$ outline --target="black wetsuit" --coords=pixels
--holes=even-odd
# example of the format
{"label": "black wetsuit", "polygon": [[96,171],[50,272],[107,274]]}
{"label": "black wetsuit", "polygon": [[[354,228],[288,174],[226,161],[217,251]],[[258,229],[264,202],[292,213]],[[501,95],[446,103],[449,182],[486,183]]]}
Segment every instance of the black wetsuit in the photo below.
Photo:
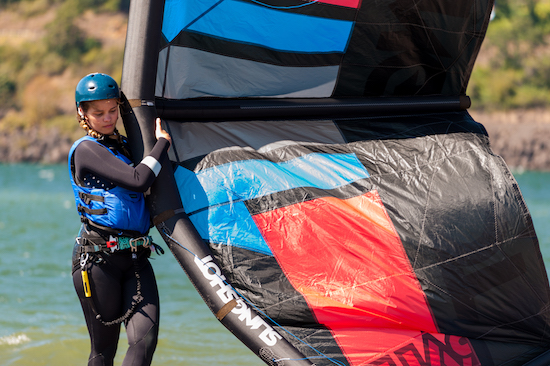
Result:
{"label": "black wetsuit", "polygon": [[[81,271],[79,248],[82,239],[78,239],[73,252],[73,282],[82,306],[91,341],[91,350],[88,366],[109,366],[113,364],[120,333],[120,324],[106,325],[96,318],[97,313],[101,315],[103,321],[110,321],[120,317],[128,310],[137,291],[136,270],[141,284],[141,294],[143,299],[137,306],[134,313],[124,321],[129,345],[122,366],[137,366],[150,365],[157,343],[159,327],[159,296],[153,269],[148,259],[152,250],[139,246],[136,259],[132,259],[131,249],[111,252],[110,250],[91,253],[87,265],[92,296],[92,301],[85,297]],[[100,145],[92,141],[83,141],[74,152],[75,173],[79,179],[87,184],[109,189],[116,185],[138,192],[144,192],[150,187],[156,177],[152,170],[144,164],[139,164],[135,168],[127,165]],[[83,226],[78,238],[84,238],[96,244],[103,244],[110,238],[108,234],[92,228]],[[160,162],[167,161],[166,154],[170,143],[165,139],[161,137],[149,155]],[[122,153],[124,149],[116,141],[108,139],[103,144]]]}

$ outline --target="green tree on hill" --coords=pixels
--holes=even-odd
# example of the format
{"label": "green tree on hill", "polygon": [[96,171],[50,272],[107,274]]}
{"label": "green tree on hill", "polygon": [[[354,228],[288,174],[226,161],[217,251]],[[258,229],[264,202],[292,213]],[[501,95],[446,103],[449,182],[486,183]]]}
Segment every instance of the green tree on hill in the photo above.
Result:
{"label": "green tree on hill", "polygon": [[550,0],[497,0],[495,8],[495,17],[490,23],[485,41],[468,87],[468,93],[473,99],[473,108],[500,109],[542,107],[547,106],[550,101],[550,48],[548,44],[550,35]]}

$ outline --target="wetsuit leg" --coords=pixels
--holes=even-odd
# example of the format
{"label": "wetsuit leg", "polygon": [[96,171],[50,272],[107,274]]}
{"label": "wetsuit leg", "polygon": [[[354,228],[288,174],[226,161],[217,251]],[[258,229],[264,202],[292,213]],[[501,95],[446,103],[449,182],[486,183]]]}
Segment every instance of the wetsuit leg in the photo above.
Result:
{"label": "wetsuit leg", "polygon": [[[148,260],[144,259],[139,261],[139,270],[143,300],[138,306],[134,314],[125,322],[129,347],[123,362],[121,366],[147,366],[151,364],[154,352],[157,344],[159,328],[159,296],[156,282],[152,266]],[[128,279],[123,285],[125,308],[129,308],[132,297],[136,292],[136,279],[133,271],[128,271]]]}
{"label": "wetsuit leg", "polygon": [[[88,264],[90,284],[94,306],[104,321],[111,321],[119,317],[129,309],[137,290],[137,284],[134,263],[129,253],[116,253],[100,255],[100,261],[96,261],[97,256]],[[143,250],[138,253],[138,272],[140,276],[141,288],[143,299],[138,305],[134,313],[125,323],[128,339],[129,347],[122,366],[150,366],[158,340],[159,316],[159,295],[153,269],[148,259],[150,252]],[[73,256],[73,282],[82,306],[91,340],[91,351],[88,366],[112,366],[116,351],[120,332],[120,324],[105,327],[97,318],[89,298],[85,297],[80,270],[77,257]]]}
{"label": "wetsuit leg", "polygon": [[[105,326],[97,319],[89,299],[85,297],[80,270],[76,270],[73,274],[73,282],[78,296],[80,300],[91,340],[91,350],[88,362],[88,366],[112,366],[117,348],[120,331],[120,324],[109,326]],[[111,320],[120,316],[122,312],[123,301],[122,297],[121,280],[122,272],[117,268],[106,263],[97,264],[92,263],[89,273],[92,292],[92,296],[96,310],[101,314],[104,320]]]}

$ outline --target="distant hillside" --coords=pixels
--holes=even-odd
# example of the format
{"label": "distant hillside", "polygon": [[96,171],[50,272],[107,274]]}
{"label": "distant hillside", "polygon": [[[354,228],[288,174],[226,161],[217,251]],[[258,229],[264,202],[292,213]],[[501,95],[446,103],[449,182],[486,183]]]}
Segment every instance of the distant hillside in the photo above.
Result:
{"label": "distant hillside", "polygon": [[56,127],[64,131],[70,131],[74,125],[74,88],[79,79],[88,72],[103,71],[120,80],[127,20],[124,1],[76,0],[57,1],[35,0],[33,1],[9,1],[0,12],[0,108],[0,130],[35,127]]}
{"label": "distant hillside", "polygon": [[[0,114],[0,162],[26,161],[59,162],[64,160],[71,141],[83,134],[75,120],[74,100],[74,88],[79,79],[87,73],[99,71],[107,73],[120,81],[127,20],[128,0],[0,0]],[[539,123],[541,112],[548,104],[550,97],[550,28],[550,0],[499,0],[485,41],[477,61],[468,89],[472,100],[474,116],[489,127],[495,151],[506,157],[512,166],[550,170],[550,162],[534,161],[536,154],[533,149],[546,149],[542,144],[531,142],[548,135],[539,128],[547,128],[550,124]],[[530,141],[512,149],[514,127],[507,121],[515,119],[519,123],[539,126],[521,129],[523,134],[533,130],[533,137],[521,137]],[[513,118],[505,118],[502,112],[511,110]],[[521,112],[528,109],[537,109],[537,114]],[[516,155],[523,158],[512,157],[511,150]]]}
{"label": "distant hillside", "polygon": [[495,111],[532,108],[546,108],[550,101],[550,0],[498,0],[495,7],[494,18],[490,23],[486,37],[473,71],[467,92],[472,99],[474,108]]}

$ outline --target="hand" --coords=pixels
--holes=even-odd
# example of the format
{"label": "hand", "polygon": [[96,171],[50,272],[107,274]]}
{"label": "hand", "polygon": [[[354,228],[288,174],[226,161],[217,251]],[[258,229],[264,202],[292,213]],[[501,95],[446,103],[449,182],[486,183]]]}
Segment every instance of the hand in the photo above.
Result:
{"label": "hand", "polygon": [[156,119],[156,124],[155,133],[157,140],[161,138],[161,137],[167,139],[171,144],[171,138],[169,134],[162,128],[161,123],[161,119],[159,118]]}

